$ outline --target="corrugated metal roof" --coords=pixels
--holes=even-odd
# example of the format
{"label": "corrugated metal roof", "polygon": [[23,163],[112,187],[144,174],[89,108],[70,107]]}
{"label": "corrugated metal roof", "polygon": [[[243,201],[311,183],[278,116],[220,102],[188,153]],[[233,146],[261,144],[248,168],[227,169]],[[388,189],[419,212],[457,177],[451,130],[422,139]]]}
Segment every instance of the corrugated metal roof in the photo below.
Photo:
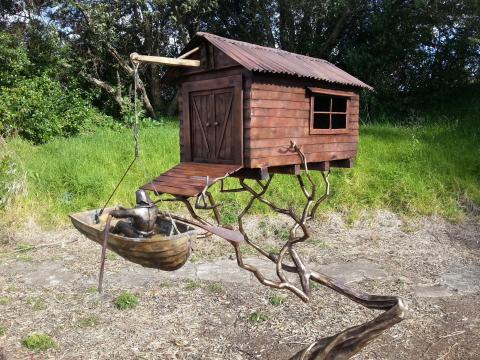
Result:
{"label": "corrugated metal roof", "polygon": [[261,46],[249,43],[225,38],[212,34],[204,32],[197,32],[192,42],[199,37],[204,38],[247,69],[251,71],[278,74],[284,74],[342,84],[372,89],[373,88],[351,75],[325,60],[315,58],[293,53],[278,49]]}

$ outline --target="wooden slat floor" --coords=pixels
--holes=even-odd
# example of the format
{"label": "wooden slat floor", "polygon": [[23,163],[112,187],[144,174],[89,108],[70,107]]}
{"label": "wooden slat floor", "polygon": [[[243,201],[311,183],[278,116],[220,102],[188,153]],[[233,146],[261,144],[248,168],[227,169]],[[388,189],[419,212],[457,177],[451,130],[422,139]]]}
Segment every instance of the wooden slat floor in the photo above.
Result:
{"label": "wooden slat floor", "polygon": [[243,167],[242,165],[218,164],[186,162],[182,162],[141,187],[141,189],[155,192],[159,194],[164,193],[179,196],[191,197],[199,195],[206,185],[210,185],[223,178],[235,172]]}

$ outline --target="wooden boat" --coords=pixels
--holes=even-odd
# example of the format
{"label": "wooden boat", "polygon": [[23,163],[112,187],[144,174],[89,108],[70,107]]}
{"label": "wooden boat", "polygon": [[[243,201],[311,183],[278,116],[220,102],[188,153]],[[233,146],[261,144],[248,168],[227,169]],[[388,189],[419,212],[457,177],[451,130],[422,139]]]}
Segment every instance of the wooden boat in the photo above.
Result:
{"label": "wooden boat", "polygon": [[[167,271],[173,271],[183,266],[189,257],[191,250],[191,243],[196,237],[196,231],[189,225],[179,221],[175,221],[175,227],[172,223],[172,220],[159,217],[155,229],[155,233],[152,237],[146,238],[129,238],[121,235],[110,233],[108,237],[107,244],[108,248],[127,260],[141,265],[145,267],[161,269]],[[71,220],[76,229],[90,239],[102,245],[103,243],[105,225],[108,213],[115,208],[107,208],[100,218],[100,222],[96,224],[95,217],[99,210],[91,210],[70,215]],[[114,227],[117,220],[112,218],[112,228]]]}

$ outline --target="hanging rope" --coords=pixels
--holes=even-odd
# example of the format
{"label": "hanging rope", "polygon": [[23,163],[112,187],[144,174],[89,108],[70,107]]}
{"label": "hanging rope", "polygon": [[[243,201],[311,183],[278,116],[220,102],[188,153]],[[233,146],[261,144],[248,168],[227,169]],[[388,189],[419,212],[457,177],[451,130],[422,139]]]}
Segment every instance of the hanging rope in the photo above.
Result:
{"label": "hanging rope", "polygon": [[133,74],[134,76],[134,159],[137,159],[139,155],[138,134],[138,121],[137,100],[137,93],[139,77],[138,72],[139,63],[137,62],[133,62],[133,66],[134,70]]}
{"label": "hanging rope", "polygon": [[133,127],[134,139],[134,157],[132,161],[117,184],[102,208],[95,216],[96,222],[98,223],[100,217],[103,213],[106,207],[114,195],[128,173],[139,156],[138,127],[139,129],[138,122],[137,99],[138,78],[138,72],[139,62],[133,62],[133,66],[134,72],[133,70],[134,84],[134,123]]}

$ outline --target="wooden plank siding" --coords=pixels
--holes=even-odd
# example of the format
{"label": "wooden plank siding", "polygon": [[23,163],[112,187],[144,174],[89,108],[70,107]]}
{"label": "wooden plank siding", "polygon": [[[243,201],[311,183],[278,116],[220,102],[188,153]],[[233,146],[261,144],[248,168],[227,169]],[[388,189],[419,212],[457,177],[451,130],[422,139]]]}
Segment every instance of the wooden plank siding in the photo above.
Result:
{"label": "wooden plank siding", "polygon": [[[239,112],[243,112],[243,130],[236,130],[240,134],[229,133],[228,139],[238,146],[242,146],[241,141],[243,134],[243,164],[245,168],[263,168],[267,167],[300,164],[299,156],[289,150],[291,140],[295,141],[303,150],[309,162],[318,162],[351,159],[356,156],[357,151],[359,120],[359,103],[358,88],[329,83],[312,79],[295,77],[278,74],[253,73],[210,44],[202,44],[200,51],[190,57],[201,60],[202,67],[194,69],[182,69],[177,73],[181,89],[178,93],[180,145],[180,158],[182,162],[189,161],[193,151],[190,143],[185,143],[187,138],[185,122],[188,121],[185,104],[190,99],[182,97],[182,87],[188,83],[212,80],[212,87],[226,77],[242,75],[242,101]],[[311,91],[314,87],[330,91],[333,95],[347,92],[351,95],[348,107],[347,129],[325,134],[310,134]]]}
{"label": "wooden plank siding", "polygon": [[310,134],[310,90],[303,84],[296,86],[294,81],[288,85],[276,82],[273,77],[267,82],[257,82],[253,78],[249,93],[244,95],[244,160],[246,167],[256,168],[261,167],[277,166],[300,163],[298,156],[289,149],[291,139],[301,147],[309,162],[316,162],[349,159],[354,158],[357,152],[358,134],[359,100],[358,94],[354,94],[350,99],[348,110],[348,121],[347,130],[340,133],[336,133],[316,135]]}

